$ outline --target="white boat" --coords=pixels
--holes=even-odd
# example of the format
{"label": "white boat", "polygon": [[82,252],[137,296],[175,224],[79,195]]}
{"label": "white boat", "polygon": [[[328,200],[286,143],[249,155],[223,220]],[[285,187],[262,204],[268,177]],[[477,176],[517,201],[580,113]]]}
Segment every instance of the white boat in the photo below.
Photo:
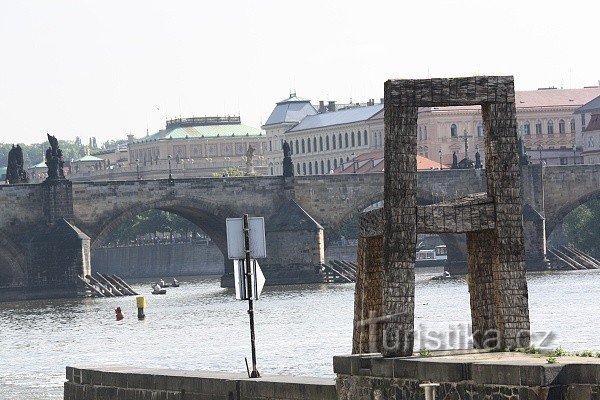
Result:
{"label": "white boat", "polygon": [[424,249],[417,251],[416,256],[416,267],[428,267],[443,266],[446,264],[447,256],[447,249],[445,245],[440,245],[432,249]]}

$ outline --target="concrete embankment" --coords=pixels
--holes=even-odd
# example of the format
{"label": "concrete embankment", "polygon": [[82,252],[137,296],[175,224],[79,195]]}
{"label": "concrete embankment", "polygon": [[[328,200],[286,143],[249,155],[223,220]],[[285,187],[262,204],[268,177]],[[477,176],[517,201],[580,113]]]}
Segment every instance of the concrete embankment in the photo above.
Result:
{"label": "concrete embankment", "polygon": [[284,376],[267,376],[256,379],[249,379],[246,374],[218,372],[182,371],[155,369],[137,369],[130,367],[111,367],[87,368],[66,367],[67,382],[64,387],[64,400],[138,399],[168,400],[172,399],[199,400],[301,400],[337,400],[334,379]]}
{"label": "concrete embankment", "polygon": [[[222,275],[224,271],[224,258],[218,247],[213,244],[208,245],[199,243],[170,243],[165,244],[113,247],[98,248],[92,252],[92,267],[94,271],[111,274],[116,274],[122,277],[127,278],[164,277],[179,276],[214,275]],[[325,251],[326,260],[333,259],[356,262],[357,246],[329,246]]]}

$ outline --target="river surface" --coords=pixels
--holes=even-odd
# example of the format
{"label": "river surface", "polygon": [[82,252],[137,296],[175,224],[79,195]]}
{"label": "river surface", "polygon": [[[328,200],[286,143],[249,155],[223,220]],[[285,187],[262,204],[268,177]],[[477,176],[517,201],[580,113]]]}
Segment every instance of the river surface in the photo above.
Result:
{"label": "river surface", "polygon": [[[180,288],[169,288],[166,296],[151,296],[149,280],[132,286],[147,298],[146,320],[137,321],[135,298],[81,299],[0,303],[0,399],[62,399],[65,366],[90,366],[108,364],[184,369],[245,371],[244,357],[250,358],[250,346],[247,309],[247,302],[235,301],[233,291],[219,288],[219,278],[182,278]],[[266,287],[260,300],[255,303],[258,368],[262,373],[299,375],[332,376],[332,355],[351,353],[354,284],[277,287]],[[538,342],[546,332],[552,332],[551,341],[544,346],[552,348],[560,345],[569,350],[600,350],[597,338],[597,324],[600,319],[600,271],[528,274],[532,331],[539,332]],[[465,281],[430,281],[432,270],[417,272],[416,301],[416,317],[417,339],[423,337],[423,332],[440,332],[440,337],[447,337],[449,331],[465,331],[470,320],[469,297]],[[444,339],[442,345],[468,346],[459,333],[450,340]],[[115,322],[114,310],[118,305],[124,310],[125,320]],[[436,342],[427,342],[424,347],[432,347]]]}

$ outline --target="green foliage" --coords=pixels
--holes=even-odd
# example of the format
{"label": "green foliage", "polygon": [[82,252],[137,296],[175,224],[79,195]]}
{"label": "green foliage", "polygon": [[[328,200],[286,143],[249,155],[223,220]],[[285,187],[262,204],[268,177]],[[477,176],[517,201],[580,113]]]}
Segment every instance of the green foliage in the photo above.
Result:
{"label": "green foliage", "polygon": [[527,354],[540,354],[541,352],[540,350],[535,348],[536,347],[528,347],[521,350],[520,351]]}
{"label": "green foliage", "polygon": [[548,358],[546,359],[548,364],[554,364],[558,362],[556,357],[552,356],[548,356],[550,357],[546,357]]}
{"label": "green foliage", "polygon": [[581,357],[594,357],[594,353],[592,351],[584,350],[584,351],[576,353],[575,355]]}
{"label": "green foliage", "polygon": [[570,244],[596,258],[600,258],[600,242],[598,239],[600,223],[600,199],[594,199],[580,206],[567,215],[563,223],[564,232]]}
{"label": "green foliage", "polygon": [[131,220],[120,225],[111,233],[107,239],[108,242],[113,242],[126,243],[136,239],[137,237],[158,232],[170,232],[184,234],[195,231],[199,231],[198,227],[189,221],[175,214],[164,211],[154,210],[150,210],[137,215]]}
{"label": "green foliage", "polygon": [[[49,146],[48,142],[47,142],[28,145],[21,143],[20,144],[23,150],[23,156],[26,169],[43,161],[45,157],[45,151]],[[77,138],[75,141],[63,140],[59,140],[59,146],[63,153],[63,158],[66,160],[78,159],[85,155],[85,147],[81,143],[81,139]],[[8,158],[8,154],[12,147],[13,143],[0,143],[0,166],[7,166]]]}
{"label": "green foliage", "polygon": [[431,357],[432,355],[431,351],[423,348],[424,349],[421,349],[419,353],[421,357]]}
{"label": "green foliage", "polygon": [[547,354],[550,355],[548,356],[555,357],[566,356],[570,354],[560,346],[559,347]]}
{"label": "green foliage", "polygon": [[238,177],[245,176],[245,173],[241,168],[237,167],[229,167],[231,168],[222,169],[224,170],[220,173],[216,173],[218,172],[213,173],[213,177]]}

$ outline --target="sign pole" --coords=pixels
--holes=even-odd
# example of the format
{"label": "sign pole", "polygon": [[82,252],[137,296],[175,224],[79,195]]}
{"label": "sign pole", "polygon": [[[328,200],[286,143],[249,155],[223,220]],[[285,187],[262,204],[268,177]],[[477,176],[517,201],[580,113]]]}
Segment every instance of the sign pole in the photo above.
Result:
{"label": "sign pole", "polygon": [[255,334],[254,324],[253,295],[253,281],[250,250],[248,214],[244,214],[243,219],[244,242],[245,254],[245,270],[248,300],[249,302],[248,307],[248,311],[250,322],[251,343],[252,359],[252,371],[249,378],[259,378],[260,374],[257,369],[256,364]]}

